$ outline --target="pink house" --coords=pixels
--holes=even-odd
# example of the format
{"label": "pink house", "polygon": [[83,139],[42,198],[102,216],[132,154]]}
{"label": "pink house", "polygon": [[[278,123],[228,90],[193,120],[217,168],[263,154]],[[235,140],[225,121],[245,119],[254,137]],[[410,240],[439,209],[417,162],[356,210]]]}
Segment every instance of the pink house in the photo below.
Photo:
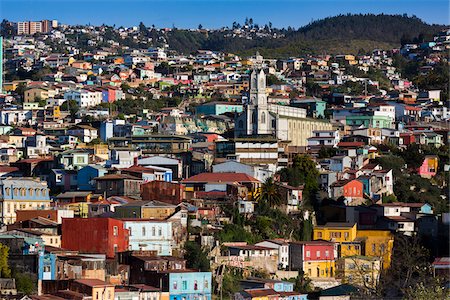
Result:
{"label": "pink house", "polygon": [[428,155],[427,157],[426,155],[422,164],[418,169],[417,171],[420,176],[424,178],[430,178],[436,175],[438,167],[438,157],[433,155]]}

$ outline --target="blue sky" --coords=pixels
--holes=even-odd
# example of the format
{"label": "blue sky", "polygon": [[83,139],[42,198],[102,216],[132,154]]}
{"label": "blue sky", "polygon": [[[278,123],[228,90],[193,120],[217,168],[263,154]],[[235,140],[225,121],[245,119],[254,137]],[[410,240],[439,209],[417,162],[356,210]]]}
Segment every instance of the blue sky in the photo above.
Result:
{"label": "blue sky", "polygon": [[206,28],[215,28],[231,25],[234,20],[242,24],[246,16],[253,17],[255,23],[264,24],[271,21],[275,27],[298,27],[318,19],[339,14],[354,13],[375,13],[416,15],[429,23],[449,24],[449,0],[443,0],[277,0],[0,0],[0,18],[14,21],[27,20],[56,19],[63,23],[70,24],[91,24],[98,25],[103,23],[111,25],[133,26],[142,21],[148,26],[154,24],[159,27],[196,28],[200,23]]}

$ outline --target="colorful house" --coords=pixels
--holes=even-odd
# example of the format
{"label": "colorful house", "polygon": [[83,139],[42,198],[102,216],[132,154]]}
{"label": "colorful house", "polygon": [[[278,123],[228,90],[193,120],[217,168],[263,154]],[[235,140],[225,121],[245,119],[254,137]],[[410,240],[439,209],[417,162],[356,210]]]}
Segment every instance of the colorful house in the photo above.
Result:
{"label": "colorful house", "polygon": [[345,197],[348,204],[354,200],[363,199],[364,186],[363,182],[355,179],[350,179],[348,180],[340,180],[335,182],[331,185],[332,193],[333,198]]}
{"label": "colorful house", "polygon": [[129,247],[129,230],[124,227],[123,221],[110,218],[71,218],[69,219],[63,219],[62,226],[62,248],[87,253],[96,253],[105,254],[109,258],[114,258],[117,253],[120,252],[127,251]]}
{"label": "colorful house", "polygon": [[422,164],[418,169],[417,171],[420,176],[424,178],[430,178],[436,175],[438,168],[438,157],[434,155],[426,155]]}
{"label": "colorful house", "polygon": [[302,270],[310,278],[329,278],[334,277],[335,267],[335,243],[333,242],[322,240],[316,240],[314,241],[292,242],[289,245],[289,255],[290,261],[289,265],[291,270]]}
{"label": "colorful house", "polygon": [[357,239],[363,240],[364,246],[364,255],[370,257],[376,257],[380,258],[381,268],[385,269],[389,268],[391,262],[391,258],[394,241],[394,236],[390,231],[386,230],[357,230]]}
{"label": "colorful house", "polygon": [[31,178],[7,178],[0,181],[0,193],[1,220],[3,224],[13,224],[16,220],[16,210],[35,209],[40,209],[49,208],[51,201],[49,195],[49,191],[46,182]]}
{"label": "colorful house", "polygon": [[77,178],[78,178],[78,189],[82,191],[94,191],[96,187],[95,183],[94,178],[99,177],[101,177],[107,174],[107,169],[99,165],[87,165],[79,170]]}
{"label": "colorful house", "polygon": [[176,243],[173,233],[174,228],[172,228],[173,223],[170,221],[145,219],[123,219],[124,229],[128,229],[129,233],[129,250],[137,251],[135,250],[156,251],[157,255],[161,255],[168,256],[172,255],[172,249]]}
{"label": "colorful house", "polygon": [[158,272],[149,272],[151,276],[147,276],[147,284],[160,288],[164,292],[169,292],[170,298],[169,296],[168,300],[196,299],[211,300],[212,288],[212,272],[200,272],[184,269],[180,270],[170,270]]}
{"label": "colorful house", "polygon": [[336,278],[344,281],[351,284],[373,288],[377,286],[381,271],[381,259],[377,257],[357,256],[347,256],[349,257],[344,257],[338,260],[336,264]]}

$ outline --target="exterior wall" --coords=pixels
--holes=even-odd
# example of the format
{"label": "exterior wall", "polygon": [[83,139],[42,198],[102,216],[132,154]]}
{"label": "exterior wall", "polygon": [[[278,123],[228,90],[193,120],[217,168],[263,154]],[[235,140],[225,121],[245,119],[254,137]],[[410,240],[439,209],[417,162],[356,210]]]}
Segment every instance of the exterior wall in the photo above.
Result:
{"label": "exterior wall", "polygon": [[436,175],[438,168],[438,158],[436,157],[426,157],[424,160],[423,164],[419,167],[418,173],[421,177],[426,178],[430,178]]}
{"label": "exterior wall", "polygon": [[350,284],[354,284],[360,286],[366,286],[370,287],[375,288],[378,282],[379,277],[381,269],[381,265],[379,260],[367,257],[357,256],[340,259],[336,264],[336,278],[342,279]]}
{"label": "exterior wall", "polygon": [[169,286],[170,300],[194,299],[196,296],[200,299],[209,300],[211,299],[212,285],[212,276],[211,272],[185,272],[181,273],[169,273]]}
{"label": "exterior wall", "polygon": [[168,256],[172,255],[172,242],[174,239],[172,229],[172,222],[161,222],[148,220],[150,221],[124,221],[124,228],[129,229],[129,250],[152,250],[157,251],[158,255]]}
{"label": "exterior wall", "polygon": [[357,237],[365,238],[365,255],[371,257],[380,257],[381,259],[382,268],[385,269],[389,268],[391,262],[391,258],[394,241],[394,238],[391,232],[386,230],[358,230]]}
{"label": "exterior wall", "polygon": [[314,240],[320,239],[327,240],[332,240],[339,243],[344,242],[348,242],[353,241],[356,237],[357,233],[356,224],[350,228],[342,227],[344,228],[338,227],[324,227],[326,226],[315,227],[313,233]]}
{"label": "exterior wall", "polygon": [[49,197],[49,191],[45,182],[41,182],[31,179],[22,178],[20,179],[5,179],[0,182],[0,190],[2,198],[2,204],[1,208],[2,212],[2,219],[5,224],[13,224],[16,220],[16,210],[39,209],[49,208],[51,201]]}
{"label": "exterior wall", "polygon": [[62,228],[62,248],[88,253],[98,253],[105,254],[109,258],[113,258],[116,252],[122,252],[128,250],[129,234],[128,230],[125,229],[122,221],[109,218],[73,218],[71,219],[63,219]]}
{"label": "exterior wall", "polygon": [[332,130],[332,124],[328,122],[305,118],[304,119],[298,118],[286,118],[283,127],[280,126],[278,129],[278,137],[283,139],[281,135],[287,131],[287,135],[284,140],[290,140],[290,146],[306,147],[308,144],[308,138],[313,137],[313,131],[322,130]]}
{"label": "exterior wall", "polygon": [[310,260],[312,261],[305,261],[303,264],[303,269],[306,275],[310,278],[327,278],[334,277],[335,269],[335,262],[334,260],[322,261],[314,261]]}
{"label": "exterior wall", "polygon": [[151,218],[159,219],[163,219],[170,216],[171,215],[175,212],[175,207],[160,207],[156,208],[144,207],[142,209],[142,216],[140,216],[144,219],[153,219]]}
{"label": "exterior wall", "polygon": [[347,183],[344,187],[343,192],[343,196],[346,197],[354,198],[359,197],[363,197],[363,183],[357,180],[352,180],[351,182]]}
{"label": "exterior wall", "polygon": [[261,246],[276,249],[278,252],[278,264],[282,269],[286,269],[288,267],[289,261],[289,246],[288,244],[284,244],[280,245],[269,241],[264,241],[256,244],[254,245]]}
{"label": "exterior wall", "polygon": [[86,166],[86,167],[81,168],[78,173],[78,186],[79,190],[84,191],[95,190],[95,184],[93,183],[93,179],[97,177],[100,177],[105,175],[107,171],[102,169],[98,169],[90,166]]}
{"label": "exterior wall", "polygon": [[167,203],[176,205],[182,202],[185,197],[184,194],[184,186],[178,183],[175,183],[163,181],[152,181],[141,185],[141,196],[142,200],[152,200],[159,199]]}

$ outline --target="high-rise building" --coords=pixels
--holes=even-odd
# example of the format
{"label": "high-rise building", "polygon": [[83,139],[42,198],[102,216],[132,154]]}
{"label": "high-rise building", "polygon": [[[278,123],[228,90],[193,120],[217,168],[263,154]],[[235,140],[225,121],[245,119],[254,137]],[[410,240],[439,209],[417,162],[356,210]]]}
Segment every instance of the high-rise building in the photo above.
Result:
{"label": "high-rise building", "polygon": [[57,20],[44,20],[40,21],[30,21],[18,22],[17,25],[17,34],[20,35],[32,35],[36,33],[45,33],[50,32],[53,28],[57,28],[58,24]]}

